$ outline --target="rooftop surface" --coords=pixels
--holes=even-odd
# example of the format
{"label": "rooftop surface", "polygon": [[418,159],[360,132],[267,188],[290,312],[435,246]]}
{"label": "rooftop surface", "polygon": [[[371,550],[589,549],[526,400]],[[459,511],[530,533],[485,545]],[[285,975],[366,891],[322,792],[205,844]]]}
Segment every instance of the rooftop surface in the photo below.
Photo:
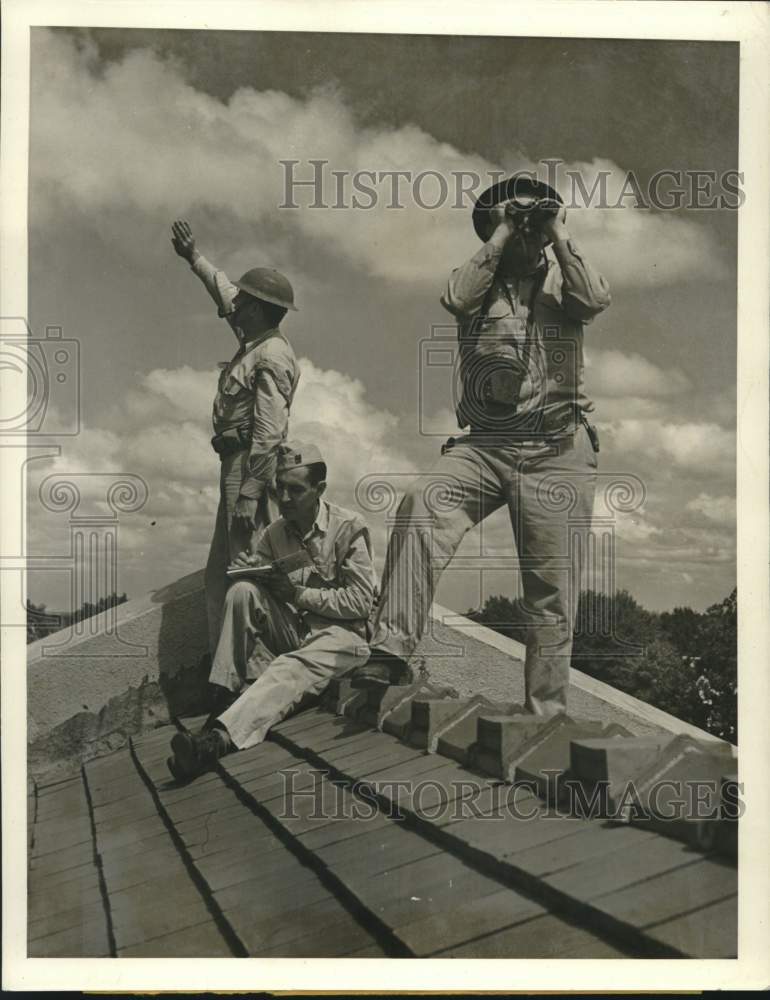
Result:
{"label": "rooftop surface", "polygon": [[[726,807],[734,796],[737,762],[731,746],[573,669],[567,715],[550,722],[522,714],[524,650],[513,641],[437,606],[417,660],[423,667],[417,684],[375,696],[353,691],[345,680],[334,682],[321,702],[275,726],[266,744],[222,758],[216,771],[179,787],[165,767],[174,726],[196,727],[206,680],[202,579],[196,574],[119,608],[117,626],[106,614],[50,650],[33,643],[29,667],[29,809],[28,952],[30,957],[384,957],[507,957],[511,958],[728,957],[737,954],[737,824]],[[695,814],[692,799],[676,819],[676,791],[703,786],[709,816]],[[643,809],[638,814],[627,794],[630,781]]]}
{"label": "rooftop surface", "polygon": [[[440,731],[425,714],[448,700],[431,691],[390,690],[390,711],[339,689],[331,699],[279,724],[266,744],[222,758],[217,771],[179,787],[166,770],[171,725],[131,739],[129,747],[86,763],[78,776],[30,788],[29,956],[485,957],[568,958],[673,957],[731,957],[737,953],[737,874],[727,838],[712,838],[706,847],[686,831],[565,815],[545,783],[519,789],[514,810],[505,808],[513,786],[445,754],[457,751],[458,740],[442,742],[444,753],[420,748]],[[566,743],[551,726],[550,751],[538,754],[537,740],[508,746],[497,762],[532,759],[531,777],[562,763]],[[631,736],[583,741],[590,752],[598,744],[637,742]],[[670,759],[682,758],[682,737],[669,739]],[[454,700],[455,718],[468,710],[467,700]],[[481,715],[493,728],[501,716]]]}

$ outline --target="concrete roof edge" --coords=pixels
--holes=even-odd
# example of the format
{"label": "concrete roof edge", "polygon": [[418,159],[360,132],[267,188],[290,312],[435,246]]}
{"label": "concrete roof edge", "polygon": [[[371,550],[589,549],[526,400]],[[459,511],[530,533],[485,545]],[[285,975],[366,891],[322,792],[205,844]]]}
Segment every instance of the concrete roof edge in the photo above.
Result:
{"label": "concrete roof edge", "polygon": [[[613,706],[650,724],[677,735],[687,735],[695,739],[722,744],[727,742],[714,735],[590,676],[581,671],[571,668],[570,684]],[[434,603],[431,609],[431,616],[444,625],[494,648],[516,660],[524,661],[526,651],[524,645],[454,611]]]}
{"label": "concrete roof edge", "polygon": [[[139,618],[154,611],[162,603],[171,603],[183,599],[192,593],[203,588],[203,571],[199,570],[180,578],[173,583],[147,592],[83,620],[87,624],[86,629],[80,636],[71,636],[66,642],[68,649],[92,640],[96,636],[105,632],[110,624],[120,625]],[[50,655],[55,655],[56,640],[51,638],[58,634],[55,632],[50,635],[27,644],[27,664],[43,659],[43,649],[47,648]],[[157,596],[169,591],[169,596],[163,601],[158,600]],[[67,633],[73,626],[68,625],[59,630],[63,634]]]}

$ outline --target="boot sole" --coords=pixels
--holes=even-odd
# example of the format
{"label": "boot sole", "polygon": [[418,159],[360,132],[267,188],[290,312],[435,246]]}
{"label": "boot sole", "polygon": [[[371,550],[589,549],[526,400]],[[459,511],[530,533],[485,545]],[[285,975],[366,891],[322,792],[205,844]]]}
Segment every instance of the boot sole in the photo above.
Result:
{"label": "boot sole", "polygon": [[187,775],[181,770],[175,757],[171,756],[167,758],[167,767],[172,777],[177,783],[181,784],[185,783],[188,779]]}
{"label": "boot sole", "polygon": [[188,732],[175,734],[171,741],[171,746],[178,769],[187,779],[195,776],[197,772],[197,763],[195,750],[192,738]]}

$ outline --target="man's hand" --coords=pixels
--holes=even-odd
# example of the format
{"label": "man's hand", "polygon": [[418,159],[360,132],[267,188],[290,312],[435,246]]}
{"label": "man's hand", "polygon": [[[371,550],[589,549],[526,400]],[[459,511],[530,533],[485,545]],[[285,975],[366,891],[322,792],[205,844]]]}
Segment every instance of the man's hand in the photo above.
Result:
{"label": "man's hand", "polygon": [[506,210],[507,202],[502,202],[493,206],[489,211],[489,217],[491,229],[491,237],[504,242],[516,231],[517,225],[517,220],[513,214],[509,214]]}
{"label": "man's hand", "polygon": [[260,578],[260,583],[266,587],[274,598],[291,604],[294,601],[296,593],[296,586],[282,569],[274,567],[270,573]]}
{"label": "man's hand", "polygon": [[553,242],[558,242],[566,239],[570,236],[566,226],[566,209],[564,205],[560,205],[558,211],[553,215],[547,218],[542,227],[542,233],[549,240]]}
{"label": "man's hand", "polygon": [[258,505],[258,500],[239,496],[234,507],[233,518],[233,527],[238,530],[254,532],[256,529],[256,517]]}
{"label": "man's hand", "polygon": [[262,563],[260,559],[255,553],[250,553],[245,550],[237,554],[229,566],[228,569],[252,567]]}
{"label": "man's hand", "polygon": [[186,260],[190,261],[195,251],[196,246],[194,237],[190,226],[188,222],[184,220],[176,220],[172,226],[172,244],[177,254]]}

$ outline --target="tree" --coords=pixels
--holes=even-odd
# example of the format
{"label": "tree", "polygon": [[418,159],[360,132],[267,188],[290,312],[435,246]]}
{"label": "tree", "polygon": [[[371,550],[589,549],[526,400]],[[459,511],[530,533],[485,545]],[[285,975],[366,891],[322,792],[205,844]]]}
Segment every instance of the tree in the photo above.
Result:
{"label": "tree", "polygon": [[677,607],[671,612],[663,612],[660,616],[660,626],[667,639],[672,643],[683,656],[692,656],[695,649],[698,644],[702,620],[702,615],[687,607]]}
{"label": "tree", "polygon": [[630,692],[637,687],[637,675],[640,669],[640,659],[657,636],[655,615],[645,609],[625,589],[610,595],[589,590],[580,593],[574,637],[572,665],[622,690]]}
{"label": "tree", "polygon": [[36,605],[28,599],[26,603],[27,619],[27,643],[35,641],[61,628],[61,615],[47,613],[45,604]]}
{"label": "tree", "polygon": [[737,590],[733,590],[731,594],[720,603],[710,606],[702,617],[695,658],[698,676],[696,681],[702,708],[703,727],[723,738],[737,743],[738,730],[737,709]]}
{"label": "tree", "polygon": [[[737,594],[735,590],[723,601],[701,614],[687,607],[660,614],[646,610],[627,591],[621,590],[612,595],[586,590],[579,597],[571,666],[720,737],[735,742],[737,738]],[[523,639],[521,624],[517,625],[516,603],[502,596],[493,596],[471,618],[514,638]]]}
{"label": "tree", "polygon": [[119,595],[114,592],[108,596],[100,597],[96,604],[86,602],[73,612],[47,612],[45,604],[36,605],[28,599],[26,604],[27,616],[27,644],[45,637],[68,626],[73,623],[82,621],[96,614],[123,603],[128,600],[126,593]]}

